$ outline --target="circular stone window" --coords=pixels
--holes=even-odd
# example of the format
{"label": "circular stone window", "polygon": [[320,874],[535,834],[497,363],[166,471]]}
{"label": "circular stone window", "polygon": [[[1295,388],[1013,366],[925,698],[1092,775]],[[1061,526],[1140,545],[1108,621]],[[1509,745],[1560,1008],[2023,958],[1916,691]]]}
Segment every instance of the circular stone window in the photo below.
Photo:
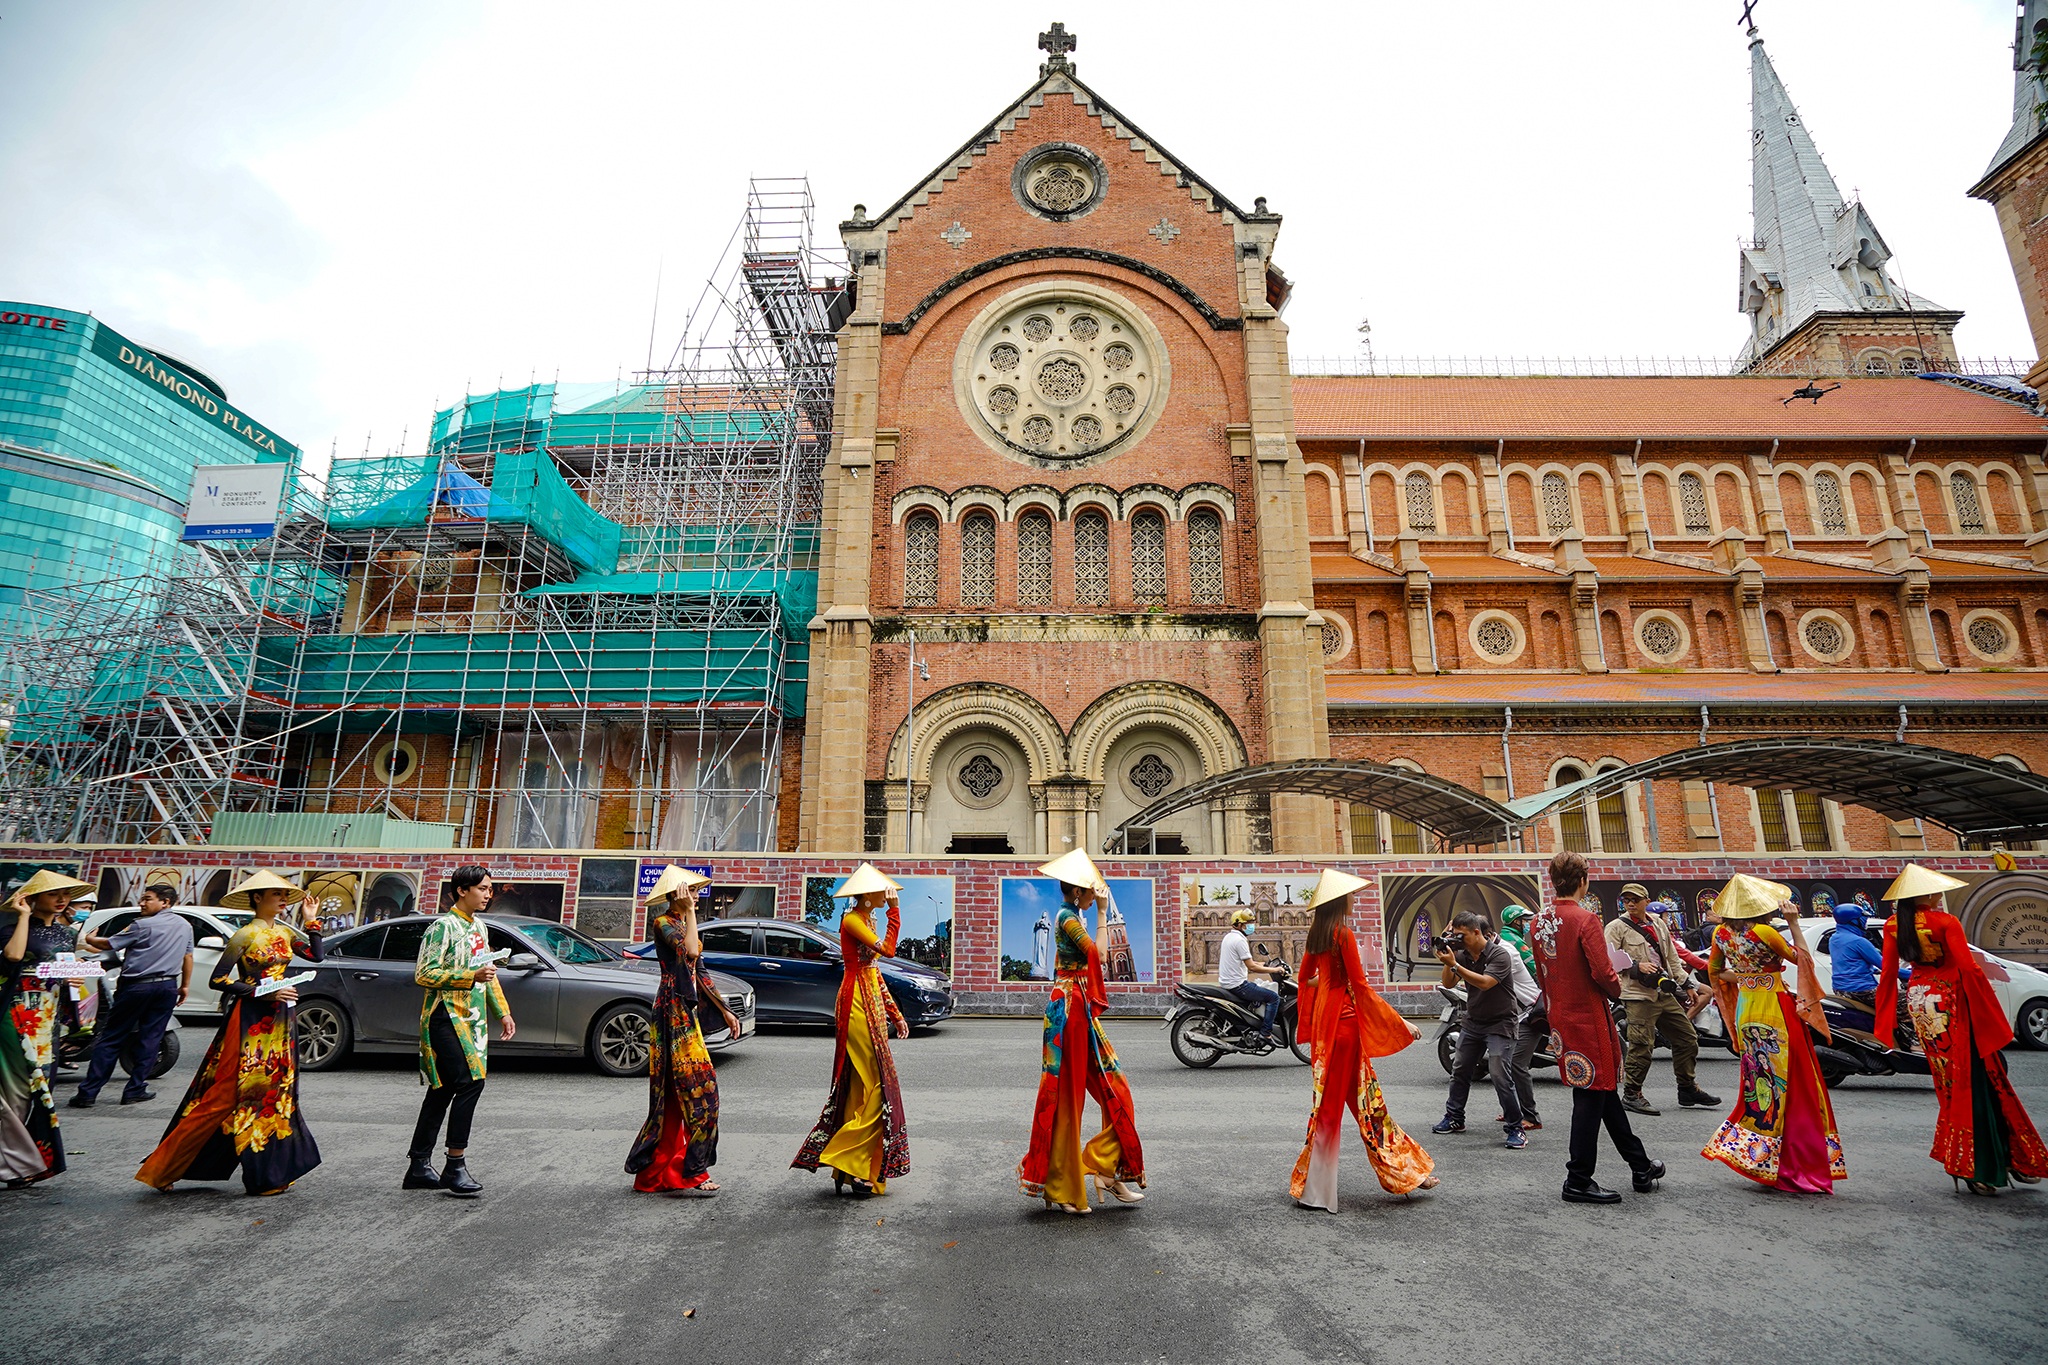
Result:
{"label": "circular stone window", "polygon": [[1846,658],[1853,650],[1854,640],[1853,632],[1845,619],[1832,611],[1810,611],[1802,618],[1799,629],[1801,642],[1810,655],[1825,662],[1838,662]]}
{"label": "circular stone window", "polygon": [[1107,456],[1140,439],[1156,419],[1164,401],[1167,378],[1163,339],[1134,306],[1093,286],[1064,282],[1028,287],[993,303],[969,328],[955,362],[955,391],[972,426],[996,448],[1040,467],[1067,467]]}
{"label": "circular stone window", "polygon": [[977,744],[956,761],[949,775],[954,797],[963,805],[975,809],[987,809],[1001,804],[1010,792],[1014,774],[1014,760],[993,746]]}
{"label": "circular stone window", "polygon": [[1142,807],[1184,784],[1179,762],[1166,749],[1148,746],[1135,754],[1123,766],[1122,781],[1127,796]]}
{"label": "circular stone window", "polygon": [[1473,618],[1468,628],[1468,639],[1478,656],[1489,663],[1509,663],[1520,657],[1525,647],[1525,637],[1519,622],[1507,613],[1499,611],[1486,611]]}
{"label": "circular stone window", "polygon": [[1969,649],[1981,658],[1991,662],[2002,662],[2010,659],[2017,651],[2017,633],[2002,614],[1990,611],[1977,611],[1966,615],[1963,627],[1963,637]]}
{"label": "circular stone window", "polygon": [[393,741],[385,744],[376,751],[373,761],[373,770],[378,780],[388,784],[402,784],[417,774],[419,763],[418,751],[406,741]]}
{"label": "circular stone window", "polygon": [[1068,143],[1052,143],[1039,146],[1020,160],[1013,174],[1013,191],[1019,203],[1035,216],[1059,223],[1087,214],[1101,202],[1107,183],[1106,169],[1100,159],[1083,147]]}
{"label": "circular stone window", "polygon": [[1635,630],[1638,647],[1645,656],[1660,663],[1674,663],[1683,658],[1689,648],[1689,632],[1682,621],[1667,612],[1649,612],[1637,618]]}

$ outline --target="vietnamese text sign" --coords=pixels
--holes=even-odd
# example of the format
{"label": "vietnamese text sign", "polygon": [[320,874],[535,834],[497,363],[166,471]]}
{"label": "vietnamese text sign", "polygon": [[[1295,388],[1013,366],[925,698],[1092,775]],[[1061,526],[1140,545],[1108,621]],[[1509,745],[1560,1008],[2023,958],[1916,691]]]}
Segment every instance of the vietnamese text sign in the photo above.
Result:
{"label": "vietnamese text sign", "polygon": [[282,464],[250,464],[246,465],[203,465],[195,467],[182,540],[266,539],[274,534],[286,467]]}

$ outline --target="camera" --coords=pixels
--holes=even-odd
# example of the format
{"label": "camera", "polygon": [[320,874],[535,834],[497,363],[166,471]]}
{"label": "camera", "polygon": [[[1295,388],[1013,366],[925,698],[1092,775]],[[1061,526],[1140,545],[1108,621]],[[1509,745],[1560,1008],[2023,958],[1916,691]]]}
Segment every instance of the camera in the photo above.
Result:
{"label": "camera", "polygon": [[1454,927],[1448,927],[1433,937],[1431,948],[1432,953],[1450,952],[1454,953],[1465,948],[1465,941],[1462,931]]}

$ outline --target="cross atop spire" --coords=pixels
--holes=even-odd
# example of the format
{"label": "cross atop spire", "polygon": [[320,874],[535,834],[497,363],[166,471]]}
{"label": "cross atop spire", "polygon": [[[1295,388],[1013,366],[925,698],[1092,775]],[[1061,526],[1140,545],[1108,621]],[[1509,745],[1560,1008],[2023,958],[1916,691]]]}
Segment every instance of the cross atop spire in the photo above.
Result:
{"label": "cross atop spire", "polygon": [[1074,69],[1066,56],[1078,47],[1078,40],[1075,35],[1068,33],[1063,22],[1054,21],[1050,26],[1049,30],[1038,35],[1037,48],[1049,54],[1049,60],[1041,65],[1041,77],[1056,71],[1069,73]]}

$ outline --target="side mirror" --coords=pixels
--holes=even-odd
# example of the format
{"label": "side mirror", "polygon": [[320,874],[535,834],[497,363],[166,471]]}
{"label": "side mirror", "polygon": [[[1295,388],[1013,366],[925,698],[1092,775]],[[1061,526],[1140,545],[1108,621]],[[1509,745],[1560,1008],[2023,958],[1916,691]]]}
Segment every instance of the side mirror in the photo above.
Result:
{"label": "side mirror", "polygon": [[506,970],[528,973],[538,972],[544,969],[544,964],[537,954],[529,953],[517,953],[508,958],[504,965]]}
{"label": "side mirror", "polygon": [[195,947],[216,950],[225,949],[227,940],[218,935],[207,935],[196,940]]}

